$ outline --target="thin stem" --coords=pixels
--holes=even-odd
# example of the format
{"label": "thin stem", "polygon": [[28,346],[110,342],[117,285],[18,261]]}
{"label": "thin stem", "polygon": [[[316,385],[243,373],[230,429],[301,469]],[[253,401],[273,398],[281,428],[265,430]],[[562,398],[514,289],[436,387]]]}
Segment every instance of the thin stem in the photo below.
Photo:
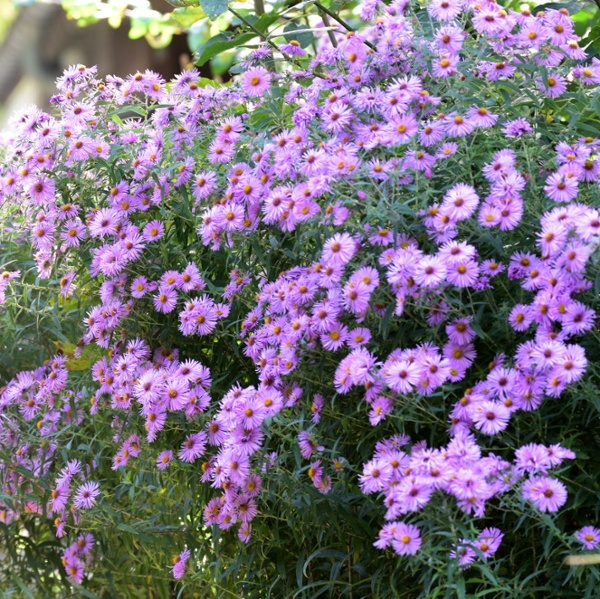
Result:
{"label": "thin stem", "polygon": [[235,10],[229,6],[229,11],[235,16],[259,37],[277,51],[280,51],[276,44],[271,41],[258,29],[244,17]]}
{"label": "thin stem", "polygon": [[[334,13],[324,6],[317,0],[314,0],[314,5],[321,11],[343,26],[346,30],[350,32],[354,32],[355,30],[343,20]],[[373,50],[376,50],[376,47],[370,42],[366,40],[362,40],[366,45]]]}
{"label": "thin stem", "polygon": [[338,46],[337,40],[335,38],[334,32],[330,29],[331,25],[329,19],[329,18],[326,13],[319,9],[324,25],[328,28],[327,32],[330,40],[334,48],[337,48]]}
{"label": "thin stem", "polygon": [[[276,51],[280,52],[279,47],[273,42],[264,34],[253,25],[249,21],[236,11],[229,6],[229,11],[235,16],[260,38]],[[291,57],[284,54],[284,58],[293,64],[298,67],[298,63]],[[315,73],[312,75],[319,78],[323,78]]]}
{"label": "thin stem", "polygon": [[265,8],[263,0],[254,0],[254,4],[255,10],[256,15],[259,16],[263,15],[265,12]]}

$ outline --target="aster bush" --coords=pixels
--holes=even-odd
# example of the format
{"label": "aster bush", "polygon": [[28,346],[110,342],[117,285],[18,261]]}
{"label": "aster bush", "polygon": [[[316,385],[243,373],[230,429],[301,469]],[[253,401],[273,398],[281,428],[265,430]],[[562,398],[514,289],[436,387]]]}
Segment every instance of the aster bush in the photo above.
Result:
{"label": "aster bush", "polygon": [[85,596],[155,596],[339,597],[593,597],[600,579],[595,566],[570,571],[561,561],[570,552],[594,550],[598,543],[598,333],[596,322],[600,225],[598,179],[600,62],[580,49],[568,11],[516,12],[493,4],[434,0],[426,4],[365,2],[360,8],[361,28],[319,36],[316,56],[309,56],[299,45],[259,47],[242,62],[239,80],[226,86],[208,84],[190,70],[168,83],[152,72],[100,80],[93,67],[74,66],[58,82],[54,116],[32,108],[15,118],[4,139],[1,186],[5,272],[0,278],[4,343],[0,473],[3,532],[14,564],[2,571],[7,584],[62,594],[69,586]]}

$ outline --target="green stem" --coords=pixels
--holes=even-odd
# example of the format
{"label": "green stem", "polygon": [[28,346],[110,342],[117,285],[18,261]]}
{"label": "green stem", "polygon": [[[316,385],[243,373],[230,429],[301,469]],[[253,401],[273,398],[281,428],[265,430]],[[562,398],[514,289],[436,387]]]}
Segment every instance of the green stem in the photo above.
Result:
{"label": "green stem", "polygon": [[[273,42],[264,34],[253,25],[249,21],[236,11],[229,6],[229,11],[235,16],[245,25],[259,37],[277,52],[281,52],[280,51],[279,47]],[[298,67],[299,65],[295,60],[288,56],[284,55],[284,58],[293,64]],[[313,72],[314,77],[322,78],[322,77]]]}
{"label": "green stem", "polygon": [[336,48],[338,47],[337,41],[335,38],[334,32],[330,29],[331,25],[329,19],[329,18],[326,13],[319,9],[324,24],[327,29],[327,31],[328,35],[333,47]]}
{"label": "green stem", "polygon": [[[327,15],[344,27],[348,32],[354,32],[355,30],[343,20],[323,5],[317,0],[314,0],[314,4],[319,10]],[[366,40],[362,40],[366,45],[373,50],[376,50],[376,47],[370,42]]]}
{"label": "green stem", "polygon": [[243,23],[252,31],[265,42],[271,46],[274,50],[279,51],[279,47],[271,41],[259,30],[244,17],[236,11],[229,6],[229,11],[235,16]]}
{"label": "green stem", "polygon": [[254,0],[255,12],[257,16],[262,16],[265,12],[264,0]]}

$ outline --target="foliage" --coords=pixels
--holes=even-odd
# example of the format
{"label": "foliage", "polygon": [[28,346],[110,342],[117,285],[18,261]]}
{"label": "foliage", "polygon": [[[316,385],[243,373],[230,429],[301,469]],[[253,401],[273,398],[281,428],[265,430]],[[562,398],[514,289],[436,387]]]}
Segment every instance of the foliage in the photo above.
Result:
{"label": "foliage", "polygon": [[[595,597],[598,568],[567,569],[563,557],[600,543],[600,530],[578,528],[598,522],[598,359],[598,176],[600,62],[580,51],[569,15],[549,7],[540,18],[490,4],[473,6],[433,1],[426,6],[364,2],[355,32],[333,28],[309,34],[317,52],[309,55],[297,26],[287,28],[285,44],[263,43],[239,63],[240,81],[216,85],[188,70],[169,83],[150,72],[99,80],[93,67],[74,66],[58,82],[55,117],[30,108],[6,131],[2,162],[2,327],[0,468],[2,530],[9,561],[1,567],[4,586],[23,593],[88,596],[315,597]],[[265,14],[252,27],[271,27]]]}

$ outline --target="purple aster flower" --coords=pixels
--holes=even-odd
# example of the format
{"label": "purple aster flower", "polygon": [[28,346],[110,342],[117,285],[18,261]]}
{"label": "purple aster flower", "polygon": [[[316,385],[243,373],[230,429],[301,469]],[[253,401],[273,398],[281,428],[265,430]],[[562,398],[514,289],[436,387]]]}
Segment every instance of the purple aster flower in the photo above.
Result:
{"label": "purple aster flower", "polygon": [[480,550],[485,558],[491,557],[498,549],[504,535],[498,528],[485,528],[474,543],[474,546]]}
{"label": "purple aster flower", "polygon": [[313,453],[317,448],[316,444],[311,440],[311,434],[307,431],[301,431],[298,435],[298,443],[301,455],[305,459],[309,459]]}
{"label": "purple aster flower", "polygon": [[395,116],[391,119],[385,129],[387,135],[388,141],[391,145],[406,144],[415,136],[418,130],[418,124],[414,116],[410,113]]}
{"label": "purple aster flower", "polygon": [[173,576],[176,580],[182,579],[186,572],[186,562],[189,558],[192,552],[188,549],[186,549],[178,555],[173,558],[173,565],[171,568]]}
{"label": "purple aster flower", "polygon": [[467,118],[472,121],[475,127],[481,127],[488,128],[493,126],[496,122],[498,117],[490,112],[487,108],[479,106],[481,107],[473,107],[468,110],[466,114]]}
{"label": "purple aster flower", "polygon": [[445,330],[451,342],[461,345],[465,345],[471,342],[475,338],[476,334],[471,327],[469,318],[460,318],[451,322],[446,326]]}
{"label": "purple aster flower", "polygon": [[360,347],[366,344],[370,341],[371,337],[371,333],[369,329],[364,327],[356,328],[349,332],[348,338],[346,342],[349,347],[353,349]]}
{"label": "purple aster flower", "polygon": [[462,137],[467,135],[472,132],[475,127],[475,124],[473,120],[455,113],[451,113],[445,117],[446,130],[447,134],[453,137]]}
{"label": "purple aster flower", "polygon": [[428,147],[440,142],[444,138],[445,130],[445,126],[442,121],[432,121],[425,124],[419,135],[420,142],[424,147]]}
{"label": "purple aster flower", "polygon": [[577,301],[572,301],[567,306],[561,320],[562,329],[565,334],[569,335],[577,335],[592,329],[596,318],[596,314],[594,310],[589,308],[582,303]]}
{"label": "purple aster flower", "polygon": [[348,338],[348,330],[346,326],[338,322],[335,322],[328,331],[324,332],[320,337],[321,342],[324,348],[330,351],[335,351],[341,348]]}
{"label": "purple aster flower", "polygon": [[371,287],[359,280],[360,281],[350,281],[344,288],[342,299],[344,307],[350,312],[356,315],[364,315],[368,310],[371,293]]}
{"label": "purple aster flower", "polygon": [[311,414],[312,412],[311,421],[315,424],[319,422],[321,417],[321,412],[325,404],[325,398],[320,394],[315,394],[313,401],[311,405]]}
{"label": "purple aster flower", "polygon": [[506,122],[503,126],[503,131],[506,137],[521,137],[526,134],[530,134],[533,133],[533,129],[530,123],[524,118],[519,118],[514,120]]}
{"label": "purple aster flower", "polygon": [[100,488],[98,482],[88,481],[79,486],[73,498],[73,504],[76,508],[85,509],[90,509],[96,504],[96,498],[100,492]]}
{"label": "purple aster flower", "polygon": [[540,473],[545,473],[548,469],[552,467],[546,448],[542,445],[532,443],[521,447],[515,452],[515,463],[516,467],[519,472],[526,472],[531,474]]}
{"label": "purple aster flower", "polygon": [[73,281],[76,276],[76,271],[70,271],[60,278],[59,284],[60,290],[60,294],[65,297],[70,297],[73,293]]}
{"label": "purple aster flower", "polygon": [[84,564],[82,560],[74,556],[66,558],[65,569],[69,578],[77,584],[81,584],[83,580],[84,570]]}
{"label": "purple aster flower", "polygon": [[413,476],[409,476],[401,480],[398,484],[391,487],[388,496],[393,498],[394,505],[389,511],[389,518],[386,514],[386,519],[394,519],[400,514],[404,514],[409,512],[418,511],[428,503],[435,488],[421,477]]}
{"label": "purple aster flower", "polygon": [[486,400],[475,404],[471,412],[471,417],[476,428],[486,435],[494,435],[503,430],[507,427],[510,416],[510,411],[503,403]]}
{"label": "purple aster flower", "polygon": [[76,542],[78,555],[85,555],[89,554],[92,549],[94,545],[95,541],[94,535],[90,533],[85,533],[80,535],[79,535]]}
{"label": "purple aster flower", "polygon": [[457,66],[460,60],[459,55],[446,52],[438,59],[433,61],[432,68],[432,73],[435,78],[447,78],[457,73]]}
{"label": "purple aster flower", "polygon": [[342,266],[351,260],[357,250],[357,245],[356,240],[347,233],[337,233],[325,242],[321,258],[322,262],[334,266]]}
{"label": "purple aster flower", "polygon": [[463,220],[469,218],[475,210],[479,202],[479,198],[473,187],[462,183],[459,183],[446,192],[442,203],[441,208],[446,213],[454,220]]}
{"label": "purple aster flower", "polygon": [[569,202],[577,196],[579,191],[579,180],[575,177],[567,177],[566,175],[559,173],[554,173],[546,179],[546,184],[544,187],[544,191],[548,196],[551,199],[557,202]]}
{"label": "purple aster flower", "polygon": [[394,535],[391,542],[392,547],[398,555],[412,555],[416,554],[421,546],[422,542],[419,529],[415,526],[399,522],[398,523]]}
{"label": "purple aster flower", "polygon": [[363,494],[369,494],[378,492],[384,490],[389,484],[393,476],[393,467],[384,459],[377,458],[370,461],[363,466],[363,471],[359,478],[359,485]]}
{"label": "purple aster flower", "polygon": [[169,287],[161,286],[158,291],[158,293],[154,296],[153,301],[156,311],[163,313],[169,313],[175,309],[177,302],[177,294],[175,289]]}
{"label": "purple aster flower", "polygon": [[198,431],[200,432],[188,436],[182,445],[179,455],[180,459],[185,462],[193,462],[204,453],[207,441],[207,434],[203,431]]}
{"label": "purple aster flower", "polygon": [[585,526],[579,530],[575,533],[575,537],[578,541],[582,543],[584,548],[588,550],[593,550],[597,548],[600,543],[600,529],[596,528],[592,526]]}
{"label": "purple aster flower", "polygon": [[449,266],[446,277],[448,282],[458,287],[464,288],[472,286],[476,283],[479,275],[479,265],[473,260],[467,260],[467,261]]}
{"label": "purple aster flower", "polygon": [[477,557],[477,555],[470,541],[466,539],[461,539],[454,549],[449,552],[449,557],[453,559],[458,559],[459,566],[466,569],[474,562]]}
{"label": "purple aster flower", "polygon": [[463,11],[463,2],[460,0],[432,0],[427,6],[427,10],[433,18],[439,21],[452,21]]}
{"label": "purple aster flower", "polygon": [[393,408],[393,399],[381,395],[376,397],[374,401],[371,404],[371,409],[369,412],[369,421],[372,426],[376,425],[386,418],[387,414],[391,413]]}
{"label": "purple aster flower", "polygon": [[212,172],[201,171],[203,172],[198,173],[192,183],[192,194],[198,203],[209,196],[215,187],[217,180],[216,175]]}
{"label": "purple aster flower", "polygon": [[556,98],[566,92],[566,80],[559,73],[551,73],[544,79],[538,79],[538,89],[550,98]]}
{"label": "purple aster flower", "polygon": [[384,379],[389,388],[399,393],[408,393],[414,390],[414,387],[419,383],[421,376],[419,365],[412,361],[406,360],[394,361],[390,362],[389,360],[384,364],[383,371]]}
{"label": "purple aster flower", "polygon": [[55,182],[44,175],[40,175],[36,180],[32,181],[28,188],[28,191],[32,199],[38,204],[49,202],[54,198],[55,190]]}
{"label": "purple aster flower", "polygon": [[263,67],[257,66],[249,69],[242,74],[241,83],[243,91],[249,96],[263,96],[269,88],[272,78],[272,74]]}
{"label": "purple aster flower", "polygon": [[531,502],[540,510],[546,512],[555,512],[566,503],[567,497],[567,490],[564,484],[556,479],[544,476],[536,476],[528,480],[523,484],[522,493],[523,497]]}
{"label": "purple aster flower", "polygon": [[164,233],[164,225],[161,221],[157,220],[153,220],[144,227],[142,237],[146,242],[155,241],[161,238]]}
{"label": "purple aster flower", "polygon": [[444,261],[437,256],[433,255],[429,256],[424,256],[421,258],[416,266],[414,277],[415,282],[421,287],[428,289],[432,289],[440,285],[446,277],[447,271]]}
{"label": "purple aster flower", "polygon": [[61,485],[51,491],[50,500],[48,504],[48,510],[55,513],[61,513],[65,510],[66,506],[70,493],[68,485]]}

